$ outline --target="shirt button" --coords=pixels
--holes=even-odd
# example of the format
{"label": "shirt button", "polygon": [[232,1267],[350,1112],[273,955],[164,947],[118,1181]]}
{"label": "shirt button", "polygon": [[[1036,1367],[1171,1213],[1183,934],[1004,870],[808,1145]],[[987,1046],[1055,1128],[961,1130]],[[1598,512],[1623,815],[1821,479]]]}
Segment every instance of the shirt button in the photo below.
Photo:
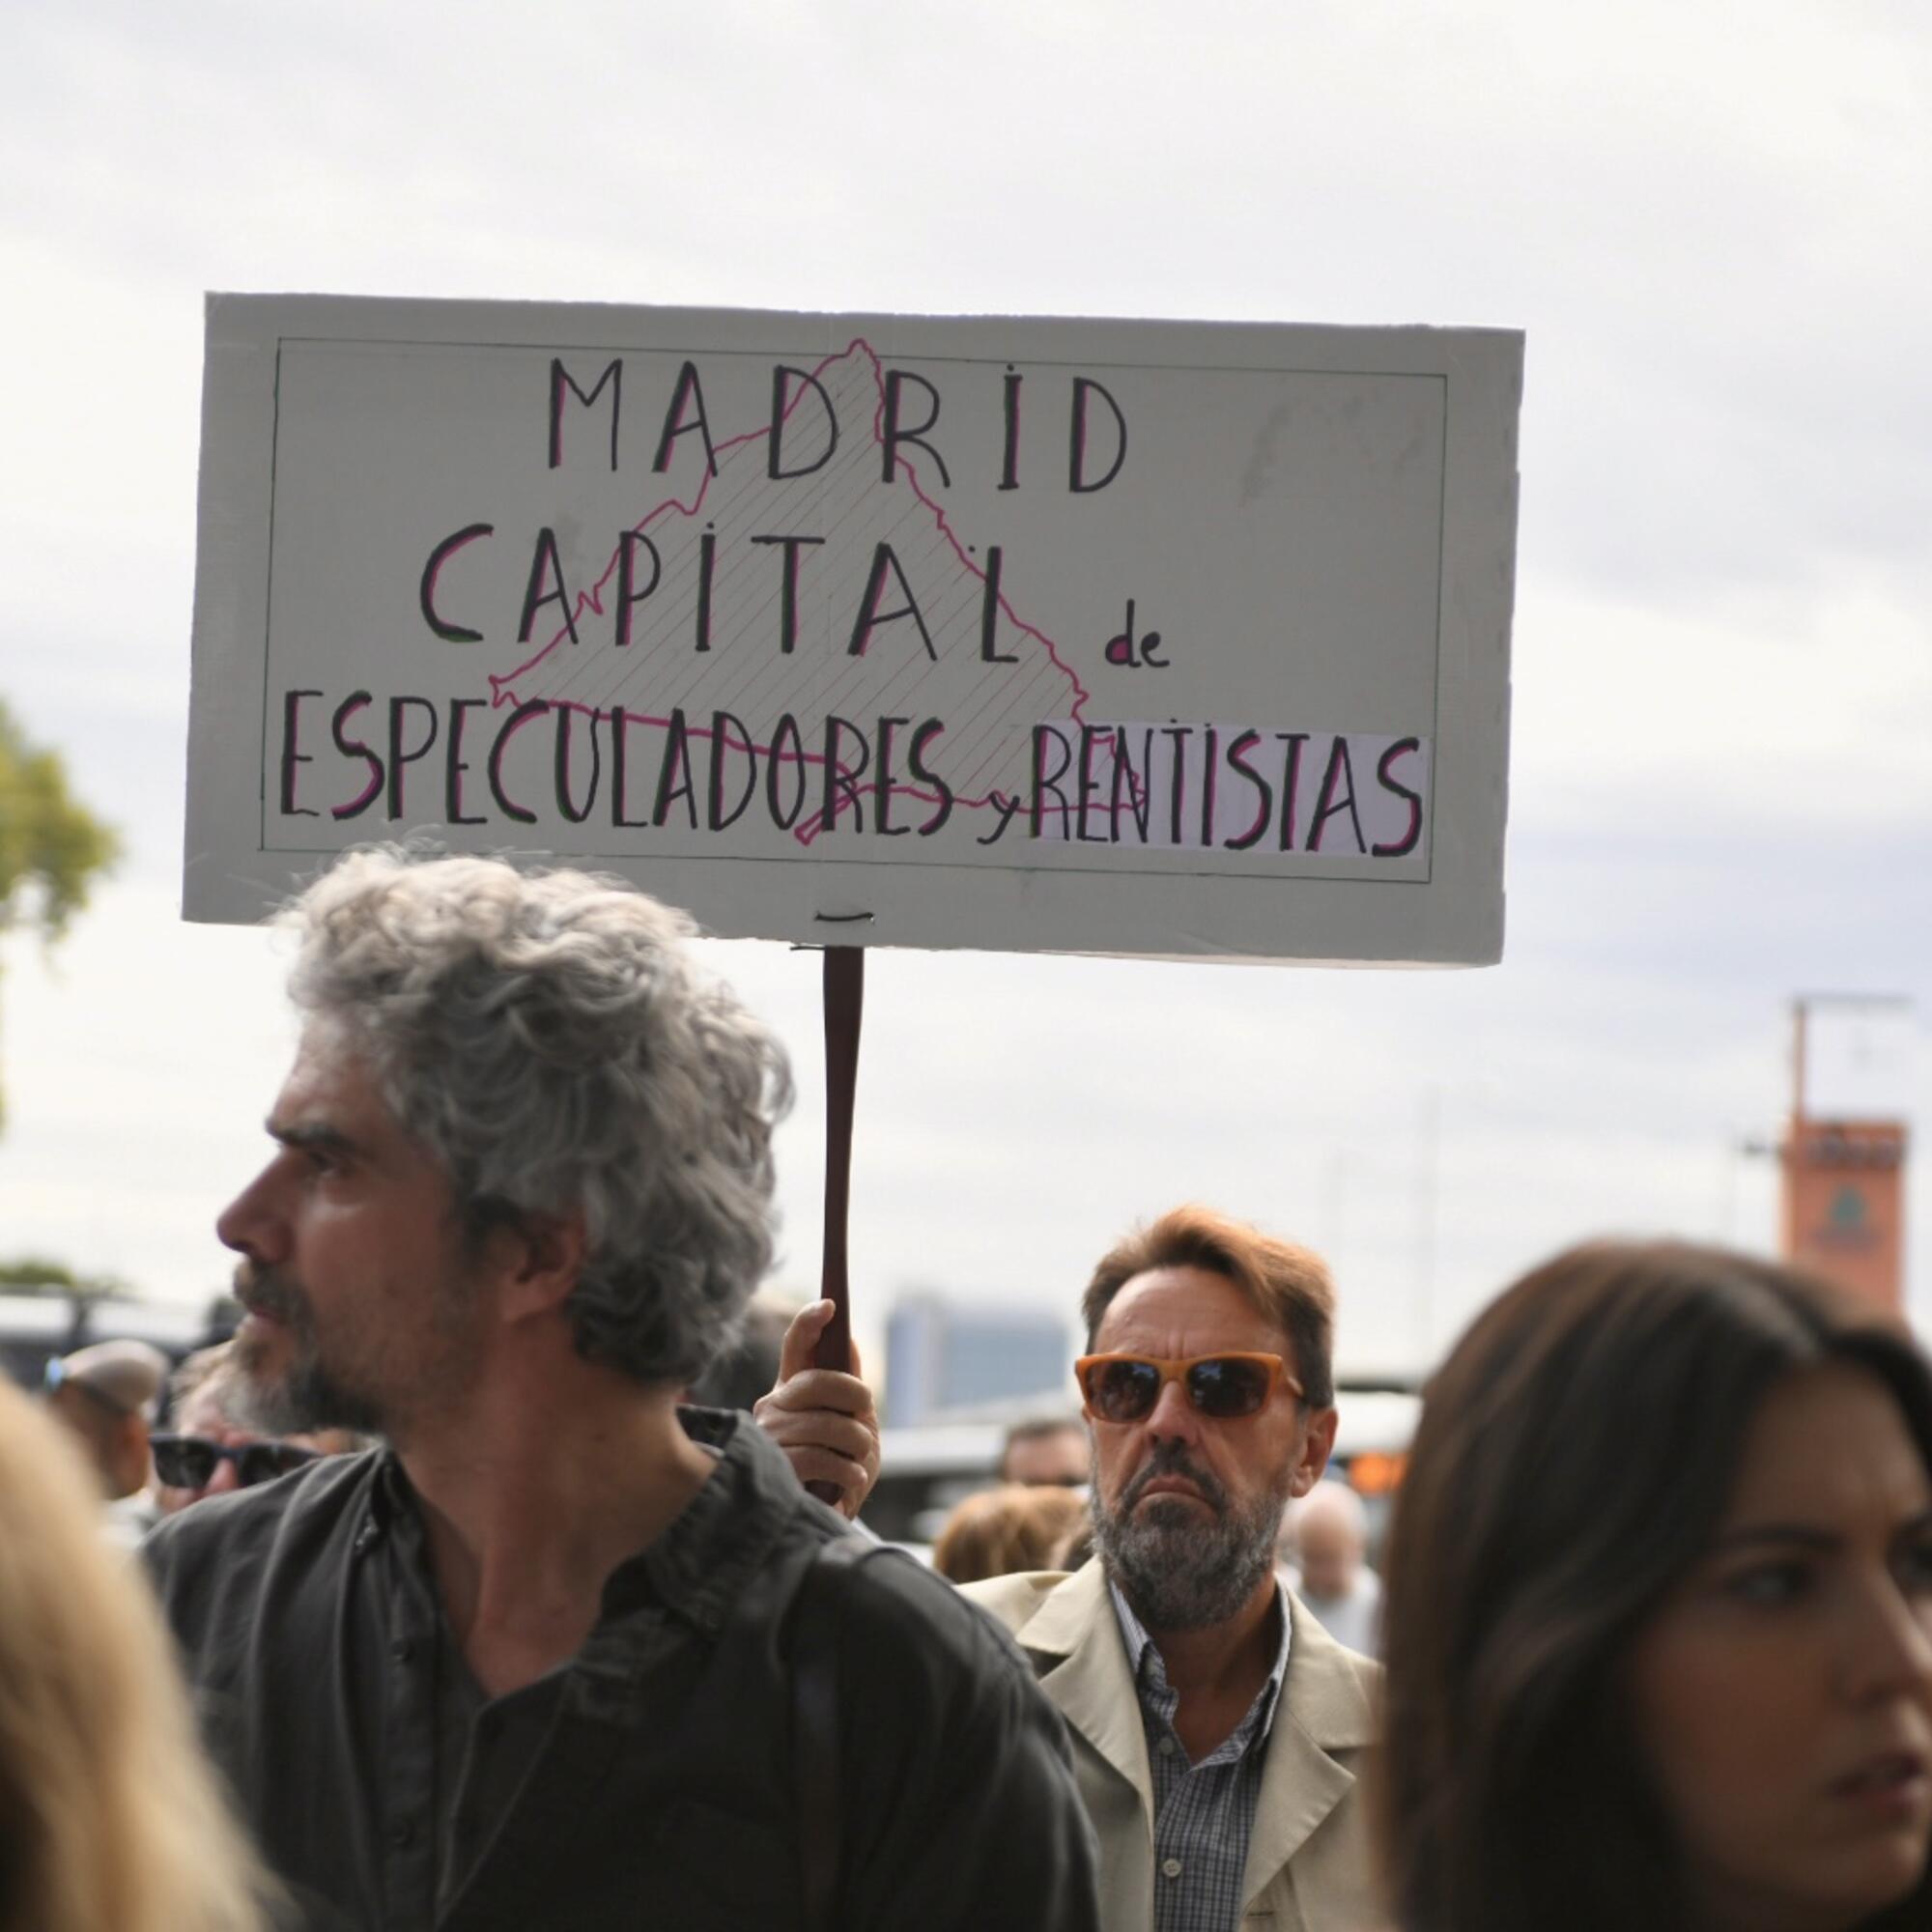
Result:
{"label": "shirt button", "polygon": [[414,1655],[414,1646],[411,1640],[404,1638],[394,1642],[391,1647],[392,1658],[398,1664],[406,1664],[411,1662]]}
{"label": "shirt button", "polygon": [[398,1850],[406,1850],[413,1844],[415,1837],[414,1828],[409,1824],[403,1824],[393,1830],[391,1835],[392,1846]]}
{"label": "shirt button", "polygon": [[1181,1875],[1183,1868],[1182,1861],[1170,1857],[1163,1861],[1161,1869],[1164,1875],[1170,1879],[1176,1879]]}
{"label": "shirt button", "polygon": [[1175,1741],[1172,1737],[1163,1737],[1159,1742],[1158,1747],[1162,1754],[1171,1756],[1177,1748]]}

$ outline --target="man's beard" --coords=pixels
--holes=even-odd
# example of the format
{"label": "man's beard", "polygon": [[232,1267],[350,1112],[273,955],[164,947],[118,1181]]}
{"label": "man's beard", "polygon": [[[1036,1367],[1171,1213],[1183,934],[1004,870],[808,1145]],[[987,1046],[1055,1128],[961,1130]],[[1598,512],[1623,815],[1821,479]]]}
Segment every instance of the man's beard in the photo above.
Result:
{"label": "man's beard", "polygon": [[[1153,1632],[1194,1630],[1227,1621],[1244,1605],[1272,1567],[1281,1519],[1291,1492],[1292,1472],[1284,1469],[1277,1484],[1242,1507],[1233,1504],[1224,1486],[1178,1443],[1163,1440],[1122,1492],[1117,1507],[1108,1505],[1096,1481],[1091,1498],[1095,1546],[1107,1570],[1145,1627]],[[1192,1500],[1157,1496],[1139,1514],[1136,1507],[1151,1480],[1179,1475],[1195,1486],[1214,1514],[1205,1522]]]}
{"label": "man's beard", "polygon": [[238,1363],[247,1376],[254,1420],[266,1434],[286,1435],[337,1427],[370,1435],[385,1434],[385,1412],[377,1398],[344,1383],[321,1359],[311,1305],[301,1287],[287,1275],[271,1269],[252,1269],[237,1284],[245,1306],[281,1323],[288,1337],[288,1360],[277,1378],[270,1365],[272,1347],[242,1332],[234,1343]]}

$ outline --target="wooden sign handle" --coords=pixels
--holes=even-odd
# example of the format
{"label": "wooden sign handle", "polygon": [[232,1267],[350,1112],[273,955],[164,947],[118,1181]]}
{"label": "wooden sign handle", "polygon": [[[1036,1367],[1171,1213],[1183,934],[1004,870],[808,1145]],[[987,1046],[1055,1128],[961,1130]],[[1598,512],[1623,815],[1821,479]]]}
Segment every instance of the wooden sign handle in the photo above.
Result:
{"label": "wooden sign handle", "polygon": [[[834,1315],[816,1343],[813,1360],[818,1367],[849,1372],[851,1358],[847,1234],[856,1081],[863,1006],[864,948],[834,946],[823,950],[823,997],[826,1062],[826,1150],[821,1295],[834,1303]],[[835,1502],[838,1492],[830,1483],[814,1482],[808,1487],[824,1501]]]}

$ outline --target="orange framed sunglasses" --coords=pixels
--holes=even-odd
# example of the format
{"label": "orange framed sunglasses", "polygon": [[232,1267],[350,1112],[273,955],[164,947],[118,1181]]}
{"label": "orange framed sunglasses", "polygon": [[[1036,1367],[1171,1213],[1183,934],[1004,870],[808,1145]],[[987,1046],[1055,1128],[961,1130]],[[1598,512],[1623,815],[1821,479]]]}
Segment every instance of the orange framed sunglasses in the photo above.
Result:
{"label": "orange framed sunglasses", "polygon": [[1258,1414],[1280,1384],[1288,1385],[1300,1400],[1306,1392],[1278,1354],[1241,1351],[1225,1351],[1186,1358],[1157,1358],[1126,1353],[1102,1353],[1080,1358],[1073,1367],[1089,1417],[1119,1424],[1142,1421],[1152,1412],[1167,1382],[1179,1381],[1192,1408],[1210,1419],[1240,1419]]}

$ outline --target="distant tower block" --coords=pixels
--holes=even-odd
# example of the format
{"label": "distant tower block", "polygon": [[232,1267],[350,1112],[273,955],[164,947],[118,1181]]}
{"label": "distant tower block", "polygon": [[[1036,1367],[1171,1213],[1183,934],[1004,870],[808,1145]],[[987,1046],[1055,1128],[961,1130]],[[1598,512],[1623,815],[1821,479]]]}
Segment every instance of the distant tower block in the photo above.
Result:
{"label": "distant tower block", "polygon": [[1813,1006],[1859,1009],[1861,1014],[1880,1008],[1900,1018],[1901,1002],[1820,998],[1796,1002],[1794,1009],[1794,1077],[1792,1116],[1780,1154],[1782,1174],[1781,1235],[1784,1256],[1791,1261],[1889,1309],[1902,1309],[1904,1298],[1904,1185],[1909,1132],[1904,1122],[1825,1104],[1815,1115],[1807,1103],[1807,1022]]}

